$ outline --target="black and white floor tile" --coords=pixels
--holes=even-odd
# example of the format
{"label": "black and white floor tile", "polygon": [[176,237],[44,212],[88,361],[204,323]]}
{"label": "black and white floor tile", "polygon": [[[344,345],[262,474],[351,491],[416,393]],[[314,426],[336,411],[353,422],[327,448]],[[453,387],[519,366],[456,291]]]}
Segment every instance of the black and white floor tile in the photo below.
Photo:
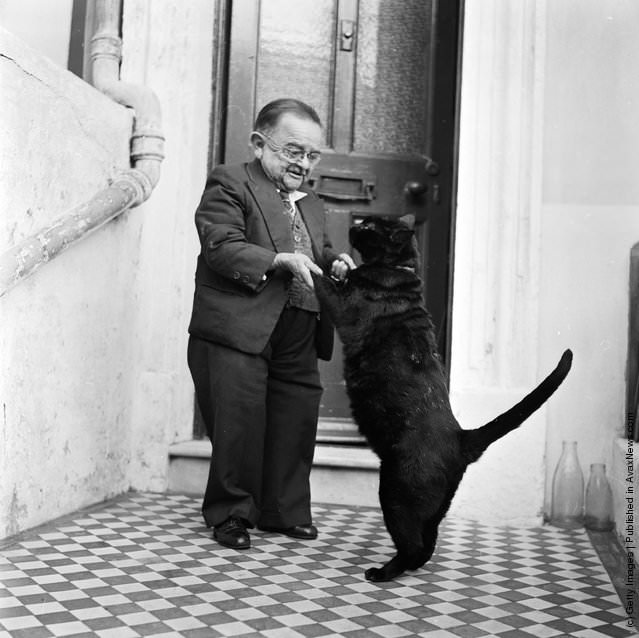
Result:
{"label": "black and white floor tile", "polygon": [[314,506],[314,517],[321,534],[316,541],[303,542],[275,534],[253,531],[251,549],[240,553],[217,545],[201,521],[198,500],[185,495],[133,494],[59,520],[14,539],[0,547],[0,638],[88,637],[131,638],[142,636],[204,638],[237,636],[287,638],[343,637],[398,638],[406,636],[445,638],[496,636],[502,638],[551,637],[600,638],[632,635],[619,598],[585,531],[566,532],[549,527],[533,529],[500,528],[448,519],[441,528],[439,547],[431,563],[390,583],[372,584],[363,579],[364,568],[386,561],[394,552],[377,509],[326,505]]}

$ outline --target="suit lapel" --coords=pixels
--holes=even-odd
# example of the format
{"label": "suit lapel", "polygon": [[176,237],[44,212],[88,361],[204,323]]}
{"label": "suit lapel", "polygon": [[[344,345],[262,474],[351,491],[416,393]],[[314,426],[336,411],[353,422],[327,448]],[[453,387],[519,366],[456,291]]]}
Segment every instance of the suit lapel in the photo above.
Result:
{"label": "suit lapel", "polygon": [[[289,218],[284,210],[283,204],[275,186],[266,176],[258,159],[246,165],[246,169],[249,177],[248,186],[259,208],[275,248],[279,252],[292,252],[294,248]],[[316,257],[322,257],[322,245],[317,243],[323,241],[323,220],[324,210],[322,202],[317,199],[306,184],[300,190],[310,194],[296,203],[311,239]]]}
{"label": "suit lapel", "polygon": [[[323,245],[316,242],[323,242],[323,225],[324,210],[323,203],[311,194],[297,202],[298,209],[303,219],[309,234],[313,247],[316,258],[321,258]],[[311,193],[309,187],[305,185],[300,189],[304,192]]]}
{"label": "suit lapel", "polygon": [[248,187],[256,202],[274,246],[277,252],[292,252],[294,248],[290,228],[290,221],[284,210],[284,206],[275,186],[266,176],[258,159],[246,165],[246,169],[249,177]]}

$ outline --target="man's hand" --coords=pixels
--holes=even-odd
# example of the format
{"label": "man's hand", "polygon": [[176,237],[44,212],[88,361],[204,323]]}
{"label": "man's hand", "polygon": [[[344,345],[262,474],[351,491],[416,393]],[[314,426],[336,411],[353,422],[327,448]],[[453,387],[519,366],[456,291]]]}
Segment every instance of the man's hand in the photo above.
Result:
{"label": "man's hand", "polygon": [[312,290],[314,287],[310,272],[322,275],[324,271],[308,257],[300,253],[278,253],[273,263],[273,267],[277,269],[284,269],[289,271]]}
{"label": "man's hand", "polygon": [[343,253],[331,264],[331,275],[341,281],[345,279],[349,270],[357,268],[350,255]]}

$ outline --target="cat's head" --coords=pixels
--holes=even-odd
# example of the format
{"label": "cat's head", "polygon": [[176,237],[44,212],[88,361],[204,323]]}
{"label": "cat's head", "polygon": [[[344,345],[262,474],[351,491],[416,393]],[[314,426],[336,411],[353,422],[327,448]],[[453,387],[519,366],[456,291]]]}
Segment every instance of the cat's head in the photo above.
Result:
{"label": "cat's head", "polygon": [[349,234],[350,243],[359,253],[364,264],[374,264],[392,267],[417,268],[418,254],[414,230],[414,218],[410,216],[400,218],[391,217],[369,216],[351,227]]}

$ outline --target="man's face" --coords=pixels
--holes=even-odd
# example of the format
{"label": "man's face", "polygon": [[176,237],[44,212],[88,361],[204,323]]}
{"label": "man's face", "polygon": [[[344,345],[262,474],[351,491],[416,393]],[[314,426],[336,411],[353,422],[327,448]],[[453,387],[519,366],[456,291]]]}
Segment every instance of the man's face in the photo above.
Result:
{"label": "man's face", "polygon": [[[268,134],[253,133],[251,139],[255,155],[259,159],[264,170],[269,179],[280,189],[289,192],[297,190],[307,178],[319,159],[319,151],[322,138],[321,127],[310,119],[303,118],[291,113],[285,113],[280,118],[277,124]],[[303,156],[296,159],[286,157],[287,151],[304,151]],[[317,154],[316,160],[313,154]]]}

